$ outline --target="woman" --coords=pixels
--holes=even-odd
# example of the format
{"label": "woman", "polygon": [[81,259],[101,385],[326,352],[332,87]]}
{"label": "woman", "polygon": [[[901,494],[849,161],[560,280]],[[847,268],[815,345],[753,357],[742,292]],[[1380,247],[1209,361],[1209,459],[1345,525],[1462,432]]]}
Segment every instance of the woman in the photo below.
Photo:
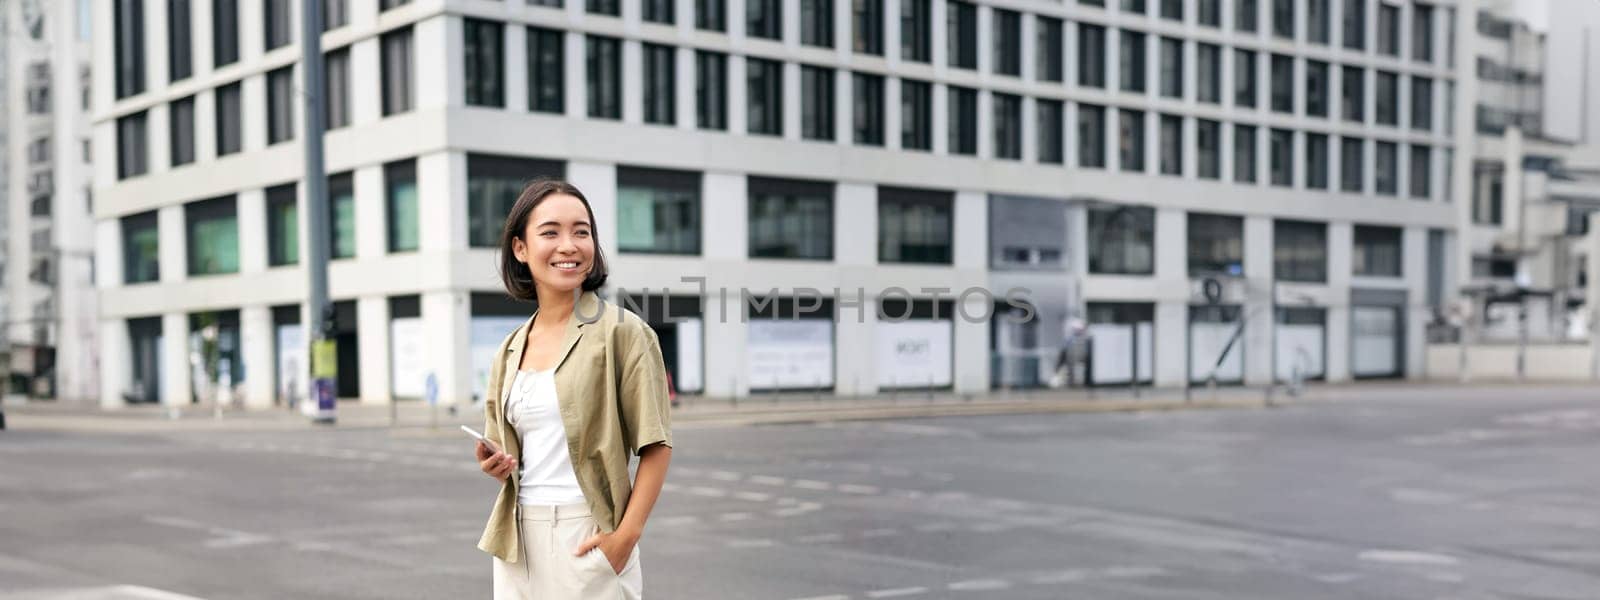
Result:
{"label": "woman", "polygon": [[[491,443],[478,442],[476,453],[482,472],[504,483],[478,547],[493,555],[494,598],[642,599],[642,579],[638,542],[663,485],[671,455],[670,412],[665,369],[656,335],[638,316],[601,300],[595,292],[607,279],[606,263],[596,241],[593,211],[579,189],[563,181],[539,180],[525,187],[505,222],[500,248],[502,281],[513,298],[537,303],[533,316],[503,341],[493,361],[487,388],[485,434]],[[640,456],[636,478],[629,482],[630,455]]]}

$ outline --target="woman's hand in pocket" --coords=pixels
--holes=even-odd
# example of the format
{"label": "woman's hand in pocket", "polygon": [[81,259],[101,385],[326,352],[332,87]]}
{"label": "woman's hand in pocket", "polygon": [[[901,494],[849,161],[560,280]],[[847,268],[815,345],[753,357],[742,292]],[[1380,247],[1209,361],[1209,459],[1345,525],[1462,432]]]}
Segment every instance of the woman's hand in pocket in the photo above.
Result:
{"label": "woman's hand in pocket", "polygon": [[637,542],[638,538],[619,531],[615,533],[600,532],[584,541],[575,552],[575,556],[584,556],[593,549],[599,548],[609,564],[613,573],[620,575],[627,563]]}
{"label": "woman's hand in pocket", "polygon": [[480,469],[487,475],[502,482],[506,480],[516,467],[516,459],[494,448],[480,439],[476,444],[476,457],[480,464]]}

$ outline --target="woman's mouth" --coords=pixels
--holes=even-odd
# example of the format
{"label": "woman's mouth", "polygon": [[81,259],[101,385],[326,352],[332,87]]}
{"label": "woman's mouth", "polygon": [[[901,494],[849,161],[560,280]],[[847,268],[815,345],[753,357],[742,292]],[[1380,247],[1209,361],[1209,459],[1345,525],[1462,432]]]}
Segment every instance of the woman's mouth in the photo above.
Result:
{"label": "woman's mouth", "polygon": [[563,261],[559,262],[550,263],[551,266],[559,271],[568,272],[576,272],[578,269],[579,263],[575,261]]}

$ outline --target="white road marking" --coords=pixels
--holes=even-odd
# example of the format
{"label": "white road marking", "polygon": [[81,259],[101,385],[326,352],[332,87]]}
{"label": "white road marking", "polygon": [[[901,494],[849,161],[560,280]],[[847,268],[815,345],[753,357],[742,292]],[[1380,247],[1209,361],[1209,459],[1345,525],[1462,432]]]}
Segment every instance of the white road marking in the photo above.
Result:
{"label": "white road marking", "polygon": [[894,529],[883,528],[881,529],[874,529],[861,532],[861,538],[871,538],[888,537],[898,535],[900,532]]}
{"label": "white road marking", "polygon": [[763,548],[772,547],[776,545],[775,541],[768,539],[740,539],[728,541],[726,545],[731,548]]}
{"label": "white road marking", "polygon": [[816,534],[804,536],[795,539],[796,542],[806,544],[821,543],[838,542],[843,540],[843,535],[836,533],[827,533],[825,534]]}
{"label": "white road marking", "polygon": [[736,492],[733,496],[737,499],[755,502],[765,502],[771,500],[772,496],[770,494],[755,492]]}
{"label": "white road marking", "polygon": [[737,481],[743,478],[739,473],[724,471],[712,471],[708,473],[710,478],[722,481]]}
{"label": "white road marking", "polygon": [[720,516],[719,519],[724,522],[729,522],[749,520],[753,517],[749,513],[739,512],[732,513],[726,513]]}
{"label": "white road marking", "polygon": [[1080,582],[1090,579],[1091,573],[1082,569],[1073,569],[1039,576],[1030,579],[1030,583],[1045,585],[1059,584]]}
{"label": "white road marking", "polygon": [[727,496],[727,492],[725,490],[700,486],[696,486],[687,490],[692,494],[702,496],[719,498]]}
{"label": "white road marking", "polygon": [[202,600],[197,597],[136,585],[121,585],[109,590],[116,594],[151,600]]}
{"label": "white road marking", "polygon": [[205,546],[211,548],[233,548],[260,544],[274,541],[271,536],[219,527],[177,517],[171,517],[152,515],[146,515],[143,520],[151,523],[194,531],[201,531],[215,537],[204,542]]}
{"label": "white road marking", "polygon": [[983,591],[1008,589],[1012,585],[1009,581],[997,579],[981,579],[979,580],[970,580],[950,583],[947,587],[951,590],[960,591]]}
{"label": "white road marking", "polygon": [[842,484],[838,486],[838,490],[845,493],[862,494],[868,494],[866,495],[877,494],[880,492],[879,488],[868,485]]}
{"label": "white road marking", "polygon": [[1454,566],[1460,564],[1460,559],[1442,554],[1412,551],[1372,549],[1359,553],[1358,558],[1363,561],[1393,564],[1439,566]]}
{"label": "white road marking", "polygon": [[867,598],[884,598],[910,596],[922,594],[927,592],[929,588],[923,587],[908,587],[906,588],[901,588],[871,591],[866,593]]}
{"label": "white road marking", "polygon": [[749,481],[758,484],[774,486],[784,486],[787,482],[784,478],[768,476],[757,475],[750,477]]}
{"label": "white road marking", "polygon": [[849,600],[849,596],[843,595],[830,595],[826,596],[818,596],[806,598],[799,598],[793,600]]}
{"label": "white road marking", "polygon": [[925,524],[916,526],[915,529],[920,532],[946,532],[955,530],[959,527],[954,523],[942,522]]}
{"label": "white road marking", "polygon": [[827,490],[832,488],[832,484],[826,482],[813,480],[801,479],[793,481],[793,486],[797,488],[813,490]]}

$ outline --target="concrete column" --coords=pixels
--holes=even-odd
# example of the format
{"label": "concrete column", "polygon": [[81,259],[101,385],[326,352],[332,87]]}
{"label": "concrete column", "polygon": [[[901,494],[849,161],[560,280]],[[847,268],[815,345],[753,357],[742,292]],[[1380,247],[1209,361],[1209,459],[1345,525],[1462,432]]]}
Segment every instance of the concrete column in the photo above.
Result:
{"label": "concrete column", "polygon": [[192,382],[190,372],[188,340],[189,332],[188,314],[183,313],[169,313],[162,316],[161,358],[160,363],[164,384],[162,404],[173,407],[186,407],[192,403]]}
{"label": "concrete column", "polygon": [[356,233],[355,237],[357,258],[380,258],[386,254],[387,246],[387,212],[384,205],[384,191],[383,169],[381,165],[368,165],[356,169],[353,173],[355,220]]}
{"label": "concrete column", "polygon": [[504,43],[505,59],[505,109],[515,113],[523,113],[529,109],[529,84],[528,77],[526,28],[518,23],[510,23],[505,26]]}
{"label": "concrete column", "polygon": [[744,310],[738,290],[729,290],[724,294],[719,292],[720,284],[713,280],[708,286],[710,293],[705,300],[705,339],[715,341],[705,346],[705,394],[715,397],[744,397],[749,395],[748,367],[746,354],[748,329],[743,317]]}
{"label": "concrete column", "polygon": [[1409,379],[1421,380],[1425,378],[1426,325],[1431,317],[1430,307],[1426,304],[1428,281],[1428,229],[1424,227],[1406,227],[1403,232],[1402,245],[1403,275],[1407,284],[1407,303],[1404,309],[1404,376]]}
{"label": "concrete column", "polygon": [[1162,289],[1173,291],[1157,299],[1154,318],[1155,340],[1173,342],[1155,344],[1153,372],[1155,385],[1165,387],[1181,387],[1187,382],[1188,346],[1186,341],[1188,333],[1187,267],[1187,213],[1180,209],[1163,208],[1157,210],[1155,218],[1155,275]]}
{"label": "concrete column", "polygon": [[[217,158],[216,124],[217,124],[216,94],[214,90],[195,94],[195,121],[194,146],[196,163],[204,164]],[[113,178],[116,166],[109,164]],[[115,147],[99,144],[97,139],[97,148]],[[97,165],[109,163],[113,161],[97,161]],[[110,140],[114,144],[114,136]]]}
{"label": "concrete column", "polygon": [[1038,105],[1035,98],[1024,96],[1021,103],[1021,162],[1029,164],[1036,163],[1038,159],[1038,142],[1040,134],[1037,121]]}
{"label": "concrete column", "polygon": [[[464,51],[463,19],[454,15],[443,15],[418,22],[413,29],[412,52],[414,71],[413,87],[416,103],[415,108],[421,110],[463,106],[465,102],[465,83],[459,67]],[[568,73],[582,73],[582,70],[574,71]],[[579,65],[582,56],[580,46]]]}
{"label": "concrete column", "polygon": [[102,358],[99,385],[99,404],[102,409],[111,409],[120,408],[126,405],[122,393],[131,386],[132,372],[132,355],[131,342],[126,321],[119,319],[99,320],[99,351]]}
{"label": "concrete column", "polygon": [[[948,137],[949,133],[949,86],[942,83],[935,83],[931,88],[931,120],[932,152],[937,155],[949,154],[950,150]],[[934,3],[939,6],[943,3]]]}
{"label": "concrete column", "polygon": [[[988,390],[990,380],[989,345],[990,321],[984,318],[975,322],[966,316],[982,316],[992,314],[993,308],[986,295],[970,294],[956,300],[958,313],[954,321],[954,354],[955,370],[953,377],[955,391],[963,393],[981,393]],[[984,272],[987,266],[989,247],[987,197],[982,191],[958,191],[952,217],[955,223],[954,239],[958,240],[953,251],[954,267],[959,271]]]}
{"label": "concrete column", "polygon": [[465,154],[457,152],[439,152],[420,156],[416,161],[419,191],[418,212],[419,222],[433,225],[419,228],[419,249],[424,253],[442,253],[466,248],[466,205],[456,200],[467,196],[467,171]]}
{"label": "concrete column", "polygon": [[[677,48],[675,52],[676,77],[674,83],[676,119],[676,127],[681,130],[692,131],[699,127],[698,120],[696,89],[698,78],[695,50],[690,48]],[[686,26],[683,20],[693,18],[684,14],[687,9],[681,7],[689,3],[679,3],[680,33],[687,27],[692,27],[692,20]]]}
{"label": "concrete column", "polygon": [[1590,377],[1595,380],[1600,380],[1600,213],[1591,213],[1588,217],[1588,234],[1585,241],[1587,260],[1587,307],[1590,313],[1590,342],[1591,354]]}
{"label": "concrete column", "polygon": [[[381,73],[381,54],[379,38],[373,37],[350,44],[349,59],[348,84],[350,90],[380,90],[382,82]],[[359,93],[348,96],[351,125],[359,126],[375,122],[381,118],[382,93]]]}
{"label": "concrete column", "polygon": [[362,376],[360,382],[359,396],[361,404],[389,404],[393,401],[391,388],[389,310],[387,297],[380,295],[361,296],[357,299],[358,361]]}
{"label": "concrete column", "polygon": [[473,383],[479,375],[472,372],[470,349],[469,294],[463,290],[440,290],[426,292],[421,295],[421,313],[424,336],[429,342],[425,351],[428,368],[437,373],[441,404],[466,404],[472,402]]}
{"label": "concrete column", "polygon": [[1273,291],[1273,220],[1264,216],[1247,216],[1244,221],[1244,257],[1243,264],[1247,286],[1247,301],[1244,310],[1246,321],[1244,333],[1245,381],[1247,385],[1266,385],[1272,383],[1274,376],[1275,323]]}
{"label": "concrete column", "polygon": [[94,282],[96,290],[105,290],[120,287],[124,278],[121,221],[116,218],[97,220],[94,225],[95,237],[95,260],[97,268],[96,280]]}
{"label": "concrete column", "polygon": [[[563,65],[564,77],[569,81],[574,77],[586,76],[587,63],[587,45],[585,36],[580,33],[569,31],[564,34],[564,46]],[[564,101],[565,116],[572,118],[587,118],[587,85],[566,85]],[[579,11],[577,18],[581,18],[583,7],[578,2],[568,3],[575,10]]]}
{"label": "concrete column", "polygon": [[874,333],[877,325],[877,301],[874,290],[842,289],[835,301],[839,311],[836,326],[835,390],[838,396],[863,396],[877,393],[875,363],[876,349]]}
{"label": "concrete column", "polygon": [[276,367],[274,360],[274,348],[276,336],[272,326],[271,308],[263,305],[241,307],[240,315],[241,356],[246,372],[242,401],[245,406],[252,409],[270,408],[274,403]]}
{"label": "concrete column", "polygon": [[[263,26],[264,0],[239,0],[237,4],[238,23],[237,28],[240,64],[254,64],[265,52],[265,34]],[[291,41],[297,40],[299,36],[291,32]],[[292,21],[291,29],[299,29],[292,24],[298,24],[298,21]],[[210,27],[212,22],[208,21],[203,26]],[[191,2],[196,5],[205,2]]]}
{"label": "concrete column", "polygon": [[184,205],[169,205],[158,209],[157,218],[159,241],[158,251],[159,261],[160,283],[175,283],[184,280],[187,276],[186,236]]}
{"label": "concrete column", "polygon": [[[241,83],[240,89],[241,123],[241,146],[243,153],[265,148],[267,144],[266,74],[260,74],[244,78]],[[197,136],[203,130],[197,122]]]}
{"label": "concrete column", "polygon": [[976,117],[975,122],[977,129],[977,156],[982,159],[992,159],[995,155],[995,143],[993,110],[994,102],[994,92],[987,90],[976,90],[977,100]]}
{"label": "concrete column", "polygon": [[567,179],[589,198],[598,230],[600,247],[615,252],[617,247],[617,210],[616,206],[617,184],[617,170],[615,164],[572,161],[567,165]]}
{"label": "concrete column", "polygon": [[[742,232],[748,229],[748,193],[747,178],[742,174],[722,172],[705,172],[702,182],[703,226],[705,232]],[[748,235],[706,235],[702,241],[705,259],[716,261],[744,261],[748,254]],[[715,285],[708,281],[708,287]]]}
{"label": "concrete column", "polygon": [[782,128],[781,137],[788,141],[798,141],[802,139],[801,134],[802,117],[801,110],[801,97],[802,93],[800,73],[800,64],[792,62],[782,62],[781,67],[782,86],[780,96],[782,100]]}
{"label": "concrete column", "polygon": [[[172,117],[170,108],[172,104],[157,104],[147,112],[146,156],[150,173],[159,173],[171,169],[171,129],[170,125]],[[198,122],[197,121],[195,135],[200,135]]]}
{"label": "concrete column", "polygon": [[241,190],[237,192],[236,223],[240,273],[246,274],[266,271],[268,264],[267,216],[264,190],[259,188]]}
{"label": "concrete column", "polygon": [[[734,135],[746,134],[748,127],[748,104],[747,73],[745,57],[738,55],[728,55],[727,60],[727,133]],[[736,11],[731,9],[741,3],[729,3],[730,13],[737,12],[742,16],[742,7]],[[730,31],[735,25],[730,21]],[[738,26],[742,29],[742,23]]]}
{"label": "concrete column", "polygon": [[[891,150],[901,150],[902,136],[902,114],[901,110],[902,94],[902,80],[897,77],[884,77],[884,109],[883,113],[884,141],[884,148]],[[894,47],[898,49],[898,45]]]}
{"label": "concrete column", "polygon": [[835,143],[843,146],[854,145],[854,78],[848,69],[839,69],[835,71],[834,100],[835,109],[834,136]]}
{"label": "concrete column", "polygon": [[[930,1],[930,62],[936,75],[941,76],[948,68],[948,42],[947,3],[939,1]],[[938,94],[943,94],[942,90],[936,87],[934,91]],[[939,118],[941,113],[935,110],[935,120]],[[935,152],[941,152],[936,145]]]}
{"label": "concrete column", "polygon": [[[889,72],[897,72],[898,66],[902,63],[901,48],[902,41],[901,32],[901,0],[882,0],[883,20],[884,24],[883,37],[883,57],[889,66]],[[895,120],[889,123],[899,123]]]}
{"label": "concrete column", "polygon": [[621,45],[622,55],[621,60],[623,85],[622,86],[622,119],[624,123],[635,125],[643,123],[643,87],[642,44],[637,40],[624,40]]}
{"label": "concrete column", "polygon": [[1156,302],[1154,318],[1153,384],[1159,387],[1181,387],[1185,385],[1188,377],[1188,302],[1170,300]]}
{"label": "concrete column", "polygon": [[1326,354],[1327,380],[1331,382],[1350,380],[1351,367],[1350,303],[1353,268],[1353,225],[1347,222],[1334,222],[1328,224],[1328,281],[1334,298],[1327,309],[1327,350]]}

